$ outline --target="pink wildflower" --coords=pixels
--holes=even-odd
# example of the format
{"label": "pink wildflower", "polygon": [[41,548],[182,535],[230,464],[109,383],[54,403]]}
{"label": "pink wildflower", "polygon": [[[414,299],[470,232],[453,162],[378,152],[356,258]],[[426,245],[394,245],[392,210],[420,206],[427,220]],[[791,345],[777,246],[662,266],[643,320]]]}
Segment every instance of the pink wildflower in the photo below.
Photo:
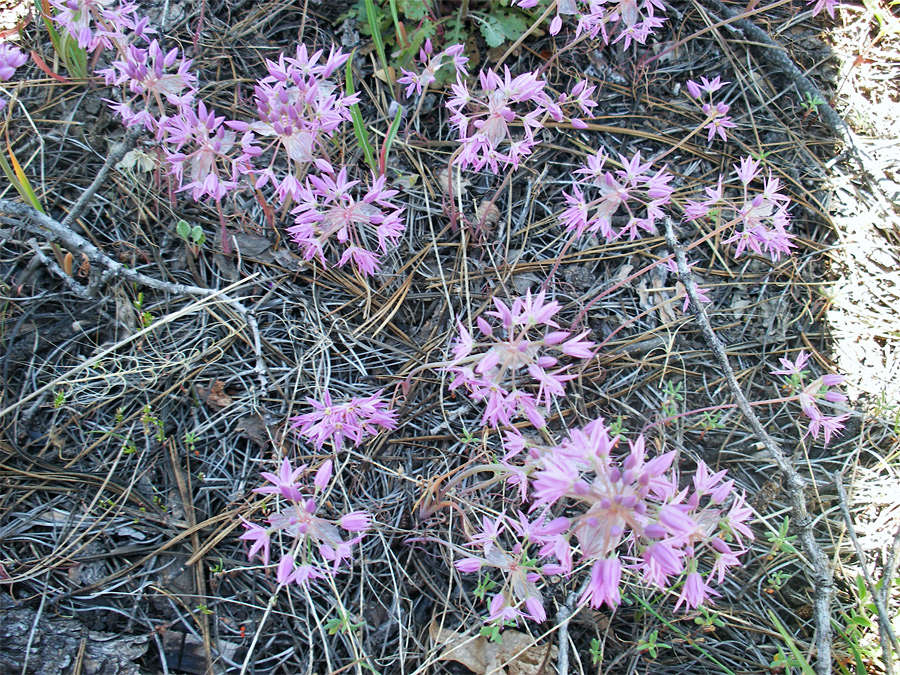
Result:
{"label": "pink wildflower", "polygon": [[810,356],[802,349],[793,362],[786,358],[779,358],[783,368],[771,371],[773,375],[780,375],[788,378],[788,385],[798,390],[796,396],[802,411],[809,420],[808,435],[818,438],[821,432],[824,436],[823,444],[827,445],[831,440],[832,436],[839,435],[844,426],[844,422],[849,418],[849,413],[828,417],[821,412],[818,403],[822,401],[830,403],[841,403],[847,401],[847,396],[830,388],[841,385],[845,378],[839,374],[826,374],[806,383],[808,371],[803,369]]}
{"label": "pink wildflower", "polygon": [[[261,188],[270,182],[275,184],[277,197],[283,203],[300,199],[304,166],[328,154],[325,139],[333,135],[350,117],[350,107],[360,99],[358,95],[343,95],[333,77],[339,66],[346,62],[350,55],[333,48],[323,62],[324,51],[319,50],[310,54],[305,45],[301,44],[292,58],[280,53],[277,61],[266,60],[269,75],[258,82],[254,90],[258,119],[248,127],[265,142],[260,152],[270,157],[267,167],[256,170],[256,187]],[[286,170],[276,169],[278,158],[286,163]],[[331,168],[326,161],[322,166]]]}
{"label": "pink wildflower", "polygon": [[675,606],[675,612],[682,604],[686,604],[687,608],[693,609],[704,603],[707,598],[711,596],[718,596],[720,594],[708,586],[700,573],[695,571],[689,573],[685,580],[680,594]]}
{"label": "pink wildflower", "polygon": [[139,17],[137,4],[129,1],[111,0],[51,0],[51,4],[58,10],[52,19],[65,29],[77,42],[79,47],[91,52],[100,48],[111,49],[115,47],[124,48],[127,44],[130,37],[138,38],[151,31],[147,28],[148,21],[147,17]]}
{"label": "pink wildflower", "polygon": [[[402,69],[404,76],[397,79],[397,84],[407,84],[405,95],[409,98],[413,92],[419,95],[432,83],[436,82],[436,74],[441,68],[452,64],[456,70],[457,74],[465,78],[468,74],[465,65],[469,59],[463,55],[464,46],[459,44],[451,45],[435,55],[431,39],[427,39],[419,53],[418,60],[424,67],[421,73]],[[449,62],[444,61],[449,57]]]}
{"label": "pink wildflower", "polygon": [[700,201],[689,200],[686,204],[685,213],[688,221],[706,217],[713,208],[723,212],[723,217],[737,221],[737,225],[732,235],[726,239],[724,243],[734,243],[736,258],[748,249],[758,254],[768,254],[774,261],[789,253],[795,246],[791,240],[795,237],[787,232],[790,219],[787,209],[790,200],[778,191],[778,183],[770,174],[762,193],[754,193],[749,186],[759,174],[759,162],[745,156],[735,168],[735,173],[741,184],[742,196],[734,197],[726,193],[721,176],[716,188],[706,188],[707,199]]}
{"label": "pink wildflower", "polygon": [[[607,155],[602,151],[588,157],[584,166],[574,172],[586,178],[574,184],[572,194],[563,193],[568,206],[560,218],[568,231],[574,231],[579,237],[586,233],[599,232],[604,238],[610,241],[627,235],[631,241],[639,238],[642,232],[656,232],[655,223],[664,216],[663,207],[670,202],[673,189],[668,185],[673,176],[662,169],[652,174],[652,164],[642,162],[640,151],[631,158],[619,156],[623,168],[614,172],[606,170]],[[628,220],[618,231],[613,228],[613,219],[622,213]],[[585,188],[597,196],[589,200],[581,189]]]}
{"label": "pink wildflower", "polygon": [[590,582],[581,599],[582,602],[587,602],[595,609],[599,609],[604,603],[612,610],[622,602],[619,587],[621,576],[621,565],[618,557],[614,556],[597,560],[592,567],[591,572]]}
{"label": "pink wildflower", "polygon": [[0,44],[0,81],[7,81],[11,79],[18,68],[26,63],[28,59],[27,55],[20,49],[8,43]]}
{"label": "pink wildflower", "polygon": [[241,520],[243,525],[247,531],[239,537],[239,539],[253,542],[248,554],[248,560],[252,562],[257,553],[262,552],[262,563],[268,567],[270,558],[270,549],[271,541],[269,532],[264,528],[248,521],[241,516]]}
{"label": "pink wildflower", "polygon": [[146,50],[128,44],[123,53],[123,60],[114,60],[111,67],[96,71],[106,79],[106,84],[121,87],[126,84],[133,97],[120,103],[111,102],[112,109],[121,116],[126,126],[140,124],[155,132],[166,117],[164,101],[173,106],[191,105],[196,77],[190,70],[191,60],[179,59],[180,52],[176,47],[165,54],[154,39]]}
{"label": "pink wildflower", "polygon": [[373,274],[380,267],[380,257],[369,248],[370,237],[374,237],[382,254],[397,243],[405,228],[401,218],[404,208],[392,201],[399,191],[386,188],[386,176],[372,177],[371,187],[364,191],[356,188],[361,182],[348,180],[347,167],[343,167],[336,176],[329,164],[320,161],[320,166],[325,169],[321,175],[308,177],[304,185],[297,187],[295,197],[299,203],[294,210],[296,224],[287,230],[307,260],[316,259],[325,264],[325,245],[336,248],[345,247],[337,264],[341,266],[352,260],[357,268],[367,275]]}
{"label": "pink wildflower", "polygon": [[329,572],[335,574],[342,564],[353,560],[352,548],[362,540],[361,535],[345,541],[340,531],[361,532],[371,527],[371,515],[360,510],[345,514],[336,521],[322,516],[317,503],[311,496],[327,487],[326,477],[330,479],[330,466],[327,461],[316,473],[310,486],[306,464],[295,468],[285,458],[277,474],[265,472],[261,475],[271,484],[254,490],[260,494],[275,494],[281,499],[275,502],[277,509],[266,518],[267,528],[241,518],[246,532],[239,538],[253,543],[247,556],[250,561],[261,552],[263,565],[269,566],[270,552],[273,540],[285,546],[275,572],[279,585],[293,583],[303,586],[326,575],[321,562],[331,563]]}
{"label": "pink wildflower", "polygon": [[[253,144],[253,134],[247,131],[247,125],[241,122],[225,121],[225,117],[217,117],[212,109],[207,109],[203,102],[199,101],[196,109],[186,106],[180,106],[177,114],[164,119],[160,131],[167,145],[164,149],[173,174],[178,180],[181,191],[190,190],[194,201],[209,198],[219,201],[229,192],[236,188],[238,178],[251,170],[250,158],[258,154],[258,150]],[[234,130],[244,132],[239,142]]]}
{"label": "pink wildflower", "polygon": [[464,386],[474,400],[487,402],[482,422],[493,426],[510,425],[513,418],[523,416],[539,427],[545,425],[538,405],[549,406],[554,399],[564,395],[566,382],[576,377],[567,366],[560,363],[560,357],[589,358],[592,354],[593,342],[586,340],[587,332],[572,336],[570,332],[557,330],[559,326],[553,319],[561,307],[556,301],[547,301],[543,291],[533,295],[528,291],[524,297],[517,298],[509,305],[494,297],[494,310],[484,314],[500,322],[499,331],[484,317],[478,317],[476,323],[483,339],[476,342],[470,332],[458,321],[459,337],[453,349],[454,358],[446,370],[455,376],[449,388]]}
{"label": "pink wildflower", "polygon": [[337,452],[341,449],[345,438],[350,440],[358,448],[366,438],[377,434],[380,429],[396,429],[396,412],[390,409],[387,402],[381,398],[381,390],[368,397],[354,397],[345,403],[333,404],[329,390],[324,391],[322,402],[307,397],[307,402],[314,408],[313,412],[297,416],[291,419],[292,427],[313,443],[317,450],[321,449],[326,442],[330,442]]}
{"label": "pink wildflower", "polygon": [[[455,84],[451,85],[453,95],[445,105],[451,113],[450,121],[458,131],[462,147],[458,160],[462,167],[479,171],[486,166],[496,174],[501,165],[517,168],[522,160],[530,154],[537,141],[536,133],[542,128],[542,118],[549,117],[558,122],[567,119],[560,105],[545,92],[546,82],[533,72],[526,72],[514,77],[506,66],[502,77],[490,70],[479,72],[480,93],[472,93],[462,77],[458,76]],[[583,82],[578,84],[569,97],[560,97],[563,104],[575,103],[582,111],[589,110],[593,103]],[[513,135],[513,125],[521,126],[523,137]]]}

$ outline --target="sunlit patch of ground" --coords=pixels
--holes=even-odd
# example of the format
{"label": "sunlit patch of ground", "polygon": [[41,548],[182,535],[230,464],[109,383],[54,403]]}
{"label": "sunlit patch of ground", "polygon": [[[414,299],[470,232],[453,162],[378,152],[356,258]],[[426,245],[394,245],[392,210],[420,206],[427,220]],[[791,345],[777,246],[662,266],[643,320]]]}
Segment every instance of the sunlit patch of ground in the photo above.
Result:
{"label": "sunlit patch of ground", "polygon": [[[851,588],[866,566],[875,581],[896,576],[896,568],[890,569],[900,543],[900,372],[900,22],[883,3],[862,7],[845,7],[839,13],[839,24],[828,36],[841,62],[836,108],[858,135],[858,149],[874,167],[876,175],[862,177],[852,161],[833,167],[831,214],[838,240],[831,254],[839,279],[823,292],[827,321],[834,339],[833,352],[837,371],[847,375],[848,389],[859,407],[869,413],[855,432],[856,462],[844,470],[852,522],[864,560],[853,554],[846,557],[836,572]],[[877,630],[865,631],[860,643],[868,653],[881,655]],[[885,590],[888,610],[897,603]],[[843,543],[849,553],[850,543],[845,532]],[[900,627],[894,619],[895,632]]]}
{"label": "sunlit patch of ground", "polygon": [[15,28],[18,23],[28,14],[29,8],[29,4],[15,0],[0,0],[0,37],[0,41],[6,41],[10,38],[5,34]]}

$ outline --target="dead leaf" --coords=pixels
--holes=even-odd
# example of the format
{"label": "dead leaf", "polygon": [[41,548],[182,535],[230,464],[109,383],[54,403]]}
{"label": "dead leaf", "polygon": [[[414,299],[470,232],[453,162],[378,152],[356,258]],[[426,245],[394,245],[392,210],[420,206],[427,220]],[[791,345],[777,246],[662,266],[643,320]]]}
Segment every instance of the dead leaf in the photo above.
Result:
{"label": "dead leaf", "polygon": [[454,170],[452,173],[452,183],[450,173],[446,167],[442,167],[435,172],[435,179],[443,193],[445,197],[449,198],[452,196],[454,200],[459,199],[461,195],[465,195],[466,191],[470,184],[469,180],[462,178],[460,172]]}
{"label": "dead leaf", "polygon": [[272,247],[272,242],[265,237],[241,232],[236,232],[231,235],[234,245],[240,252],[242,256],[257,259],[265,252]]}
{"label": "dead leaf", "polygon": [[466,635],[452,630],[440,628],[432,624],[430,632],[434,643],[446,645],[438,660],[453,661],[458,662],[478,675],[540,675],[553,672],[553,666],[558,652],[557,648],[549,643],[537,644],[534,638],[518,631],[508,629],[502,632],[502,643],[491,642],[487,637]]}
{"label": "dead leaf", "polygon": [[476,209],[476,217],[479,223],[483,226],[486,231],[492,231],[500,221],[501,214],[497,206],[490,199],[484,199]]}
{"label": "dead leaf", "polygon": [[233,399],[224,391],[224,382],[216,379],[208,389],[198,385],[196,388],[199,396],[209,406],[217,410],[225,408],[233,404]]}
{"label": "dead leaf", "polygon": [[396,77],[395,71],[392,66],[388,66],[387,73],[386,75],[384,68],[377,69],[372,73],[375,77],[383,82],[390,84],[391,82],[395,81]]}
{"label": "dead leaf", "polygon": [[268,427],[260,414],[256,413],[250,413],[241,418],[236,425],[236,429],[242,432],[242,434],[260,446],[265,446],[269,441]]}

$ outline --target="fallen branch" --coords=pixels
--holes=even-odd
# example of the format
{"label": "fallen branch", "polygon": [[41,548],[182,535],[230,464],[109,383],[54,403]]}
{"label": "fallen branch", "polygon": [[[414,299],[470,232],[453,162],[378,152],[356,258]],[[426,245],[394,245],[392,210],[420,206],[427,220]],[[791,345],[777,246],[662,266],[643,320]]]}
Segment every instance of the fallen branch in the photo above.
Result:
{"label": "fallen branch", "polygon": [[260,332],[254,314],[237,300],[216,290],[187,284],[173,283],[156,279],[131,269],[111,258],[89,241],[62,223],[26,205],[6,200],[0,200],[0,214],[19,219],[11,222],[51,242],[61,244],[70,250],[77,251],[86,256],[91,263],[106,269],[87,287],[92,297],[100,286],[115,278],[120,278],[140,285],[176,295],[187,295],[204,298],[217,296],[238,313],[250,329],[253,337],[252,343],[256,360],[254,371],[259,378],[263,392],[268,391],[268,376],[262,352]]}
{"label": "fallen branch", "polygon": [[728,359],[724,347],[712,328],[704,305],[700,300],[684,251],[675,234],[675,225],[671,218],[665,217],[666,241],[674,252],[680,279],[684,285],[701,332],[723,372],[738,408],[747,420],[751,428],[777,465],[784,479],[791,502],[794,522],[798,530],[799,538],[812,566],[814,590],[814,619],[816,628],[817,668],[818,675],[832,675],[832,634],[830,616],[833,582],[828,559],[813,536],[813,521],[806,507],[806,494],[807,482],[796,470],[776,441],[768,434],[743,392]]}

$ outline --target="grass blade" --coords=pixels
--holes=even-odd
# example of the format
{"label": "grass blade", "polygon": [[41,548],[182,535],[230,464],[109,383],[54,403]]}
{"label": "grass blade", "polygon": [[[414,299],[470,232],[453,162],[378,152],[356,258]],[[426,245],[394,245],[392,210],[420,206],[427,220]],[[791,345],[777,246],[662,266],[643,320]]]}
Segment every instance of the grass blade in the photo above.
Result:
{"label": "grass blade", "polygon": [[5,157],[0,152],[0,166],[13,186],[25,201],[34,208],[42,213],[46,213],[43,208],[13,152],[11,147],[7,143],[7,147],[12,166],[7,162]]}
{"label": "grass blade", "polygon": [[366,13],[376,50],[385,75],[386,79],[392,87],[394,86],[392,71],[388,65],[384,45],[377,20],[374,0],[365,0]]}
{"label": "grass blade", "polygon": [[386,170],[386,160],[389,155],[392,144],[398,133],[401,120],[402,109],[398,107],[397,111],[386,136],[379,159],[378,166],[380,175],[384,175]]}
{"label": "grass blade", "polygon": [[[364,121],[358,103],[354,103],[350,109],[353,124],[354,134],[360,147],[362,148],[367,164],[376,172],[378,168],[375,159],[375,152],[369,140]],[[351,95],[355,93],[353,82],[352,66],[353,54],[347,61],[345,76],[346,83],[345,87],[347,95]]]}
{"label": "grass blade", "polygon": [[772,610],[768,610],[768,614],[770,619],[783,640],[790,650],[804,675],[816,675],[815,671],[809,662],[796,645],[794,639],[790,635]]}

